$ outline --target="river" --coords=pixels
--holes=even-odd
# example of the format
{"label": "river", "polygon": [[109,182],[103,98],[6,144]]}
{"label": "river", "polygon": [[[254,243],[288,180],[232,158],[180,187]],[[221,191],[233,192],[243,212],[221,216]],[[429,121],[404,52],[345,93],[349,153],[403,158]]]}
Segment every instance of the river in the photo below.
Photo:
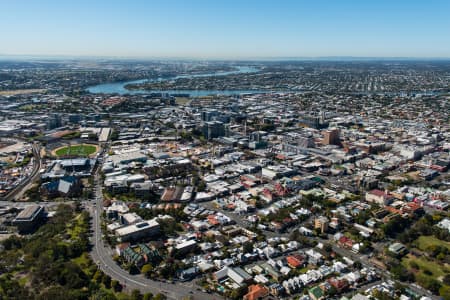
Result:
{"label": "river", "polygon": [[[233,95],[263,93],[270,93],[274,91],[262,90],[129,90],[124,87],[128,84],[132,84],[149,82],[173,80],[180,78],[189,78],[215,76],[221,76],[235,74],[255,73],[261,70],[257,68],[248,66],[238,66],[236,71],[232,71],[198,74],[194,74],[180,75],[166,78],[148,79],[144,79],[121,82],[117,82],[100,84],[88,87],[86,90],[91,93],[96,94],[127,94],[131,95],[138,94],[165,93],[163,94],[188,94],[192,97],[215,95]],[[348,92],[348,94],[363,95],[380,95],[397,96],[419,94],[431,96],[443,94],[445,92],[425,91],[392,92],[372,91],[373,92],[363,91],[356,91],[354,92]],[[301,93],[308,91],[293,90],[288,91],[275,91],[278,92],[286,93],[290,92]]]}
{"label": "river", "polygon": [[174,80],[180,78],[193,78],[197,77],[220,76],[235,74],[254,73],[260,70],[256,68],[247,66],[239,66],[236,71],[232,71],[200,74],[182,75],[166,78],[150,79],[144,79],[122,82],[107,83],[91,86],[86,89],[88,92],[96,94],[102,93],[109,94],[144,94],[157,93],[180,94],[188,94],[193,97],[197,96],[218,95],[234,95],[254,93],[266,93],[269,91],[255,90],[129,90],[124,87],[128,84],[133,84],[157,81]]}

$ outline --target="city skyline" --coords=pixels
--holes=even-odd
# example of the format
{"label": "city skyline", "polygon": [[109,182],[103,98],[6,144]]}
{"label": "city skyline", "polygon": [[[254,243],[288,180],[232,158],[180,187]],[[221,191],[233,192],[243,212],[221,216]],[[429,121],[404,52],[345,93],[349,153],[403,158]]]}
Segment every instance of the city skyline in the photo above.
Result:
{"label": "city skyline", "polygon": [[7,29],[2,35],[0,55],[30,56],[160,58],[229,59],[248,59],[351,58],[450,58],[450,42],[444,39],[450,24],[445,15],[450,5],[444,1],[399,1],[392,3],[381,1],[366,3],[319,1],[308,3],[304,1],[285,1],[281,3],[266,1],[250,1],[243,3],[235,1],[210,3],[204,0],[190,3],[175,0],[171,1],[145,3],[141,0],[125,4],[115,1],[60,3],[48,0],[37,3],[13,2],[0,2],[0,26]]}

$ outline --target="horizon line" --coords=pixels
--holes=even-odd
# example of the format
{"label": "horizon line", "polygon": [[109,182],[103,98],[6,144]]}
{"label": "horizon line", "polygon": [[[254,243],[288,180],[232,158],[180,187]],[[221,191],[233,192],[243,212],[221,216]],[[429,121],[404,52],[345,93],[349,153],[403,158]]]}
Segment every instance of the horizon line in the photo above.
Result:
{"label": "horizon line", "polygon": [[120,59],[127,60],[173,60],[216,61],[267,61],[312,60],[450,60],[450,56],[446,57],[440,56],[365,56],[343,55],[313,56],[267,56],[231,57],[208,57],[158,56],[142,56],[106,55],[79,55],[57,54],[0,54],[0,60],[5,58],[8,59],[14,58],[29,59],[51,59],[55,60],[66,59],[105,59],[116,60]]}

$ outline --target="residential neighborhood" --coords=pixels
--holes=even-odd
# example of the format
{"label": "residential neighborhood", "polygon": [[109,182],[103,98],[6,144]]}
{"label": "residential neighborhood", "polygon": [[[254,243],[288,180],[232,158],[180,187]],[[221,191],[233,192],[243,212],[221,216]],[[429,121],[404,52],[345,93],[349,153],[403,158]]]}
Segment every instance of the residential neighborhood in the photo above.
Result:
{"label": "residential neighborhood", "polygon": [[[130,93],[84,92],[80,95],[48,87],[46,92],[0,97],[0,102],[11,106],[1,113],[1,217],[2,239],[10,245],[15,235],[32,239],[69,212],[58,207],[69,204],[76,225],[68,226],[61,242],[77,236],[72,226],[89,229],[82,243],[89,243],[82,265],[77,257],[71,260],[82,268],[92,268],[90,275],[115,280],[113,295],[128,291],[157,294],[170,299],[313,299],[447,299],[450,294],[450,214],[450,147],[449,94],[423,83],[423,90],[403,90],[418,79],[413,75],[392,92],[379,93],[378,81],[371,77],[370,89],[347,91],[351,86],[336,90],[338,84],[323,73],[320,86],[310,81],[311,88],[270,89],[277,82],[260,76],[270,73],[273,66],[255,63],[251,72],[239,66],[233,74],[215,77],[212,82],[217,85],[227,78],[230,90],[247,87],[248,83],[235,79],[241,77],[265,87],[253,92],[194,96],[167,92]],[[197,65],[192,64],[191,78],[164,83],[187,89],[193,84],[201,86],[206,77],[195,77]],[[280,64],[278,68],[303,73],[303,64]],[[211,64],[205,72],[219,72],[236,66]],[[392,76],[379,75],[386,84],[385,89],[396,85]],[[399,64],[402,71],[422,72],[419,67]],[[341,72],[358,75],[353,66],[343,64]],[[79,88],[87,89],[91,82],[78,82]],[[319,73],[325,72],[318,63],[314,68]],[[12,253],[12,246],[4,247],[5,253]],[[169,63],[168,69],[183,74]]]}

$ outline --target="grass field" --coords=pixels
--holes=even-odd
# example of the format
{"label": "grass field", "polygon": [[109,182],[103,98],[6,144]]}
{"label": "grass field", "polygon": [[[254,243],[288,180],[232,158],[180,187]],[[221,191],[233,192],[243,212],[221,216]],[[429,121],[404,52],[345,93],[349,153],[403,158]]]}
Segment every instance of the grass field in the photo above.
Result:
{"label": "grass field", "polygon": [[60,148],[55,151],[56,156],[79,156],[86,157],[90,155],[95,153],[97,150],[97,146],[93,145],[83,144],[79,145],[73,145]]}
{"label": "grass field", "polygon": [[[439,290],[439,294],[445,299],[450,299],[448,296],[450,296],[450,286],[445,284],[443,280],[444,276],[450,272],[450,268],[448,265],[433,261],[424,257],[415,257],[411,255],[406,255],[402,260],[403,266],[414,273],[416,282],[423,287],[429,288],[430,282],[435,280],[441,284],[441,288]],[[418,268],[414,268],[411,266],[413,261]]]}
{"label": "grass field", "polygon": [[[414,257],[410,255],[406,255],[402,260],[403,265],[407,268],[411,270],[411,264],[410,266],[411,261],[413,261],[419,266],[420,270],[418,273],[422,276],[431,276],[435,278],[437,278],[444,275],[449,272],[450,272],[450,268],[449,268],[444,265],[427,259],[422,257],[418,258]],[[425,269],[429,271],[433,274],[432,275],[428,275],[424,274]]]}
{"label": "grass field", "polygon": [[416,240],[415,244],[416,243],[418,248],[423,251],[426,251],[427,248],[434,245],[438,246],[442,246],[445,247],[450,250],[450,243],[445,241],[440,240],[436,238],[433,236],[421,236]]}
{"label": "grass field", "polygon": [[3,96],[12,96],[22,94],[39,93],[45,92],[47,90],[43,89],[20,89],[18,90],[10,90],[0,91],[0,95]]}
{"label": "grass field", "polygon": [[[417,256],[409,254],[402,258],[402,263],[405,268],[414,273],[416,282],[423,287],[429,289],[436,289],[438,288],[432,283],[437,281],[441,286],[438,293],[445,299],[450,299],[450,286],[445,284],[444,277],[450,275],[450,265],[444,261],[438,259],[430,255],[430,247],[437,246],[445,247],[450,250],[450,243],[438,239],[433,236],[421,236],[412,243],[415,247],[428,254],[430,256]],[[437,294],[437,290],[433,291]],[[441,255],[440,253],[437,257]]]}
{"label": "grass field", "polygon": [[190,100],[189,98],[183,97],[176,97],[175,100],[176,104],[181,105],[183,105],[187,104]]}

